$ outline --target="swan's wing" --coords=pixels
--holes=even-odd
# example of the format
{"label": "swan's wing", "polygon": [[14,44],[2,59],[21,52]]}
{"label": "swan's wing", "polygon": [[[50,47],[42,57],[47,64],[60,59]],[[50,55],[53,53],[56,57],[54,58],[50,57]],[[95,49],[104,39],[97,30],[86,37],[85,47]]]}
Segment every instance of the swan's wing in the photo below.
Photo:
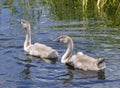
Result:
{"label": "swan's wing", "polygon": [[86,71],[89,70],[99,70],[99,69],[97,65],[98,60],[94,58],[84,54],[80,52],[76,53],[78,54],[72,56],[69,61],[72,62],[73,66],[76,68],[82,69]]}
{"label": "swan's wing", "polygon": [[80,62],[80,64],[82,69],[85,70],[99,70],[97,63],[98,60],[94,58],[84,54],[79,54],[79,52],[76,56],[78,59],[77,58],[78,62],[77,60],[78,66]]}
{"label": "swan's wing", "polygon": [[80,58],[78,60],[81,62],[86,63],[95,62],[97,60],[95,58],[91,57],[80,52],[79,51],[76,55],[77,58]]}
{"label": "swan's wing", "polygon": [[34,44],[35,49],[39,51],[44,51],[42,52],[47,51],[45,52],[53,50],[52,48],[43,44],[37,43]]}
{"label": "swan's wing", "polygon": [[50,47],[43,44],[37,43],[36,43],[32,45],[30,49],[29,52],[30,50],[29,54],[30,52],[30,55],[43,57],[47,58],[53,51],[56,51]]}

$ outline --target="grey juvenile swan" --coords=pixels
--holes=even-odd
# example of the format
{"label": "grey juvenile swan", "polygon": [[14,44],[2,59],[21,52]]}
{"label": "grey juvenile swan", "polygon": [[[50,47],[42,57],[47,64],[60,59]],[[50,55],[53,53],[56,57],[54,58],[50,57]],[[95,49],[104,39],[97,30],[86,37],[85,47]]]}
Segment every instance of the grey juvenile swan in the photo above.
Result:
{"label": "grey juvenile swan", "polygon": [[59,37],[58,36],[57,41],[67,44],[67,49],[65,53],[62,57],[61,59],[61,63],[63,63],[69,66],[73,66],[75,68],[81,69],[85,71],[89,70],[90,71],[98,71],[106,69],[105,68],[105,66],[104,59],[99,58],[101,59],[95,59],[92,57],[86,55],[81,52],[76,53],[78,54],[72,55],[72,53],[74,46],[73,41],[69,36],[65,35],[64,35]]}
{"label": "grey juvenile swan", "polygon": [[43,44],[38,43],[32,44],[31,43],[31,29],[30,24],[27,20],[21,19],[21,23],[24,29],[25,27],[26,31],[26,38],[24,44],[24,51],[28,54],[30,55],[39,57],[44,58],[58,58],[58,52],[50,47]]}

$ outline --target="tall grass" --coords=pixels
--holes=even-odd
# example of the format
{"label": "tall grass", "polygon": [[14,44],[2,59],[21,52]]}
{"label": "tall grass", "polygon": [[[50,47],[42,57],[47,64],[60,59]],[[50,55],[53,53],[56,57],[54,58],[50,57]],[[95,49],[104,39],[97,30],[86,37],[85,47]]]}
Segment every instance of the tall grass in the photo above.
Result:
{"label": "tall grass", "polygon": [[[105,23],[111,23],[107,25],[109,25],[116,24],[116,22],[119,27],[120,25],[119,26],[120,22],[120,1],[118,0],[47,0],[52,7],[52,9],[56,10],[55,11],[51,10],[53,11],[53,15],[54,13],[57,17],[58,18],[61,16],[66,14],[66,18],[68,17],[72,17],[73,13],[74,15],[74,19],[76,15],[76,18],[77,19],[82,19],[78,17],[77,16],[81,15],[80,16],[82,15],[83,17],[82,21],[83,20],[87,20],[86,21],[89,19],[86,19],[90,17],[88,17],[90,13],[91,14],[97,15],[95,16],[98,17],[98,16],[105,21],[107,22]],[[58,10],[58,14],[57,12]],[[82,14],[81,13],[82,10]],[[65,14],[62,14],[63,13]]]}
{"label": "tall grass", "polygon": [[[107,22],[107,21],[111,21],[116,23],[116,21],[118,26],[120,23],[120,1],[118,0],[22,0],[24,1],[20,0],[16,1],[17,0],[5,0],[4,3],[6,5],[11,9],[11,13],[12,11],[12,10],[17,7],[13,5],[15,5],[14,2],[18,2],[19,4],[20,5],[16,8],[20,7],[22,12],[24,12],[24,14],[30,15],[32,11],[33,12],[34,12],[36,7],[35,6],[37,6],[37,7],[43,5],[43,6],[45,5],[50,6],[50,9],[49,9],[51,13],[51,15],[53,15],[55,19],[60,20],[73,20],[71,19],[78,20],[83,20],[88,21],[88,17],[89,18],[93,16],[97,18],[99,17]],[[40,15],[39,13],[38,15]],[[32,7],[33,6],[35,7]]]}

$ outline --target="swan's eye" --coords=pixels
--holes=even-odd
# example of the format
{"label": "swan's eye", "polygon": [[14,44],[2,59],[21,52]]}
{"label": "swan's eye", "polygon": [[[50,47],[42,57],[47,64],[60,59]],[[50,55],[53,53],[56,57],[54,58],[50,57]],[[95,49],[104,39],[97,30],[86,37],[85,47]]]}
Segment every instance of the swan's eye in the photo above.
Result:
{"label": "swan's eye", "polygon": [[25,23],[25,21],[22,21],[22,23]]}
{"label": "swan's eye", "polygon": [[63,39],[67,37],[64,36],[59,37]]}
{"label": "swan's eye", "polygon": [[63,36],[60,36],[59,39],[63,39]]}
{"label": "swan's eye", "polygon": [[63,39],[65,37],[62,36],[61,38]]}
{"label": "swan's eye", "polygon": [[22,21],[21,20],[21,24],[24,24],[26,22]]}

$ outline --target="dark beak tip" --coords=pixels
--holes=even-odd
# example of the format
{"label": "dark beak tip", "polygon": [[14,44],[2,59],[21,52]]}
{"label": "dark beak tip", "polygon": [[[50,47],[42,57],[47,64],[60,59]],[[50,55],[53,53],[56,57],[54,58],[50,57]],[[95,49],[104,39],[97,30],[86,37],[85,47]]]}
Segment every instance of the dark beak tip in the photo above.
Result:
{"label": "dark beak tip", "polygon": [[60,42],[59,39],[55,39],[52,41],[56,42]]}

